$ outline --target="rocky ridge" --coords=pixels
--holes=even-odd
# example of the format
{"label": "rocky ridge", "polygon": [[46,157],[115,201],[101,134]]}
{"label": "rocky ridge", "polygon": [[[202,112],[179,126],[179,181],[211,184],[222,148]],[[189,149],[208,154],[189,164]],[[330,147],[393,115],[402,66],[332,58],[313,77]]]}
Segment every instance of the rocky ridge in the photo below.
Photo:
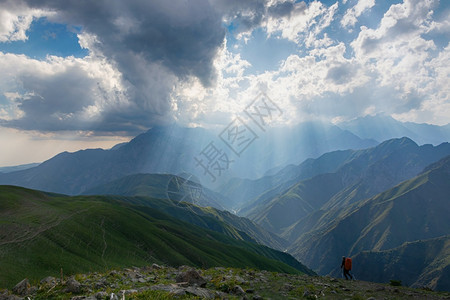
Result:
{"label": "rocky ridge", "polygon": [[177,269],[153,264],[152,266],[140,268],[135,267],[121,270],[113,270],[103,273],[78,274],[62,280],[52,277],[46,277],[37,283],[32,283],[27,279],[22,280],[11,290],[0,290],[0,299],[55,299],[88,300],[109,299],[113,300],[128,299],[253,299],[363,299],[371,300],[380,299],[450,299],[450,293],[434,292],[428,289],[418,289],[359,281],[349,281],[334,278],[303,275],[292,275],[258,270],[226,268],[218,267],[205,270],[183,266]]}

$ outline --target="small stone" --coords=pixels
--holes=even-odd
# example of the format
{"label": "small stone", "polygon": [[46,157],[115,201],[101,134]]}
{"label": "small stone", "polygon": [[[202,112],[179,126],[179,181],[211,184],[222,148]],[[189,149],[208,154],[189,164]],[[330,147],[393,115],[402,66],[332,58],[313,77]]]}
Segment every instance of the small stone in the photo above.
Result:
{"label": "small stone", "polygon": [[110,300],[119,300],[118,296],[114,293],[111,293],[110,298]]}
{"label": "small stone", "polygon": [[138,282],[143,283],[147,282],[146,281],[146,279],[142,278],[140,278],[139,277]]}
{"label": "small stone", "polygon": [[152,269],[162,269],[162,266],[159,265],[155,263],[153,264],[152,265]]}
{"label": "small stone", "polygon": [[42,285],[44,285],[52,287],[57,285],[57,279],[55,277],[49,276],[44,278],[40,281],[41,286]]}
{"label": "small stone", "polygon": [[13,287],[12,292],[15,294],[22,296],[24,296],[28,294],[28,289],[29,291],[30,285],[29,280],[26,278],[21,281],[15,286]]}
{"label": "small stone", "polygon": [[368,300],[375,300],[377,299],[373,297],[369,297],[369,298],[366,299]]}
{"label": "small stone", "polygon": [[104,299],[107,297],[108,297],[108,293],[101,291],[102,292],[98,292],[95,294],[95,298],[99,300]]}
{"label": "small stone", "polygon": [[237,285],[233,287],[231,291],[233,294],[238,295],[244,295],[246,294],[244,290],[238,285]]}
{"label": "small stone", "polygon": [[128,290],[122,291],[125,295],[129,295],[133,294],[138,293],[138,290],[134,289],[130,289]]}
{"label": "small stone", "polygon": [[304,296],[305,298],[309,296],[310,294],[309,290],[305,290],[303,294],[303,298]]}
{"label": "small stone", "polygon": [[76,280],[72,277],[71,277],[67,280],[66,285],[66,291],[72,293],[76,294],[81,292],[81,284]]}
{"label": "small stone", "polygon": [[262,297],[258,295],[255,295],[251,298],[254,300],[263,300],[263,298]]}

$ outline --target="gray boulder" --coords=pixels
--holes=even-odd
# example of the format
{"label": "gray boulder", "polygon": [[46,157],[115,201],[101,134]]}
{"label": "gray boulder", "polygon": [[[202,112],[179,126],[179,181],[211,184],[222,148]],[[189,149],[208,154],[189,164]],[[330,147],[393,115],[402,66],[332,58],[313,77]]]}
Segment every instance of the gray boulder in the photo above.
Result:
{"label": "gray boulder", "polygon": [[76,294],[81,292],[82,291],[82,287],[80,283],[72,277],[71,277],[67,280],[66,285],[66,289],[64,289],[68,292]]}
{"label": "gray boulder", "polygon": [[26,278],[21,281],[15,286],[13,287],[12,292],[17,295],[24,296],[28,294],[31,287],[31,286],[28,279]]}
{"label": "gray boulder", "polygon": [[193,285],[201,287],[205,287],[207,282],[196,270],[192,269],[188,270],[189,271],[179,273],[176,277],[176,282],[178,283],[182,282],[186,282],[190,285]]}

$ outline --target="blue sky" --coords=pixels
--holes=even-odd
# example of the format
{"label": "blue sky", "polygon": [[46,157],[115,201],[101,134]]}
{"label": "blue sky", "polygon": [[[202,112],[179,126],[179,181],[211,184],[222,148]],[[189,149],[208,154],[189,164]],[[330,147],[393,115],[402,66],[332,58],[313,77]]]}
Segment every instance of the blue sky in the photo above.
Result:
{"label": "blue sky", "polygon": [[[155,125],[177,122],[184,126],[214,127],[226,124],[248,104],[259,92],[264,91],[286,112],[278,122],[280,126],[292,125],[306,120],[318,120],[337,123],[368,115],[381,114],[389,115],[399,120],[443,125],[450,122],[449,75],[450,2],[433,0],[382,1],[378,0],[301,1],[283,0],[249,1],[203,0],[180,1],[96,1],[81,5],[76,0],[62,1],[0,0],[0,141],[0,166],[43,160],[63,150],[75,150],[88,147],[108,147],[125,140]],[[18,149],[41,149],[32,152]]]}

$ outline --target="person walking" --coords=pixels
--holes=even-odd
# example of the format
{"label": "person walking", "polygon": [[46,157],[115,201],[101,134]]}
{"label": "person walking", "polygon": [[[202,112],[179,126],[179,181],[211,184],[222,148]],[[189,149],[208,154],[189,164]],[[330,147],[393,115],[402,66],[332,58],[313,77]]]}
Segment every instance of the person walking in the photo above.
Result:
{"label": "person walking", "polygon": [[349,276],[351,280],[354,277],[350,274],[350,270],[352,269],[352,262],[351,258],[343,256],[342,258],[341,269],[343,269],[343,274],[344,276],[347,281]]}

